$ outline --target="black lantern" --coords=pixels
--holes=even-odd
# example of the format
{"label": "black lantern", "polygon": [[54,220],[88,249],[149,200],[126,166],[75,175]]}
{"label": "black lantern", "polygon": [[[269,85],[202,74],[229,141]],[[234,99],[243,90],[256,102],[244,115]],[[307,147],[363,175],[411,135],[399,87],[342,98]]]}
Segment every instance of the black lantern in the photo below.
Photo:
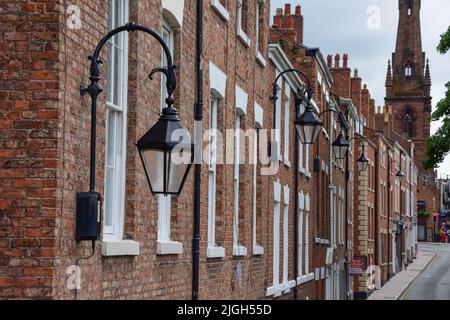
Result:
{"label": "black lantern", "polygon": [[346,155],[350,145],[349,143],[342,132],[340,132],[337,138],[333,143],[332,145],[333,149],[336,159],[340,160],[344,159]]}
{"label": "black lantern", "polygon": [[360,157],[357,161],[358,166],[358,170],[361,172],[366,171],[368,167],[370,162],[365,153],[364,147],[363,146],[363,151]]}
{"label": "black lantern", "polygon": [[405,175],[402,171],[401,169],[400,169],[397,174],[396,177],[399,183],[402,183],[403,179],[404,179]]}
{"label": "black lantern", "polygon": [[193,148],[188,131],[182,126],[176,110],[171,107],[167,107],[163,111],[161,116],[156,124],[138,141],[137,145],[152,194],[175,195],[179,195],[181,191],[186,179],[193,161]]}
{"label": "black lantern", "polygon": [[323,122],[310,104],[308,104],[305,111],[301,116],[295,123],[298,132],[302,143],[311,145],[316,143],[323,126]]}

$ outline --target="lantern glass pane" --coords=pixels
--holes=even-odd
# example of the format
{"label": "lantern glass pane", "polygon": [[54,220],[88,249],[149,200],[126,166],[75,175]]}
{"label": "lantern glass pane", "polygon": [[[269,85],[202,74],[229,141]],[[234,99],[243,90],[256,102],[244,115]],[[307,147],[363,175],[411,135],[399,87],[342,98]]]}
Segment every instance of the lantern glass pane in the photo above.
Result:
{"label": "lantern glass pane", "polygon": [[168,175],[169,175],[167,192],[173,194],[173,193],[178,194],[181,190],[181,188],[192,161],[192,149],[191,145],[179,145],[173,149],[171,154],[168,160],[169,161],[168,166],[169,170]]}
{"label": "lantern glass pane", "polygon": [[315,126],[307,125],[298,125],[297,128],[299,131],[300,138],[302,143],[305,144],[312,144],[315,130]]}
{"label": "lantern glass pane", "polygon": [[151,188],[154,193],[164,193],[164,167],[165,169],[164,162],[164,152],[159,150],[148,149],[141,151],[142,157],[144,164],[145,170],[146,170]]}

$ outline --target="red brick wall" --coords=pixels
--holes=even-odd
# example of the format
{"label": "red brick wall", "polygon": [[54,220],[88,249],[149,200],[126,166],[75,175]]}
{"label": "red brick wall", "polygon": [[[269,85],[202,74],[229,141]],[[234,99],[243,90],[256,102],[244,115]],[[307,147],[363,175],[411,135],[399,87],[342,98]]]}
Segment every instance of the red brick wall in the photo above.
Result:
{"label": "red brick wall", "polygon": [[52,279],[55,262],[52,257],[59,254],[56,225],[61,206],[60,179],[59,170],[62,164],[60,157],[61,139],[59,126],[62,115],[58,102],[62,97],[59,44],[60,40],[60,13],[62,8],[58,1],[38,1],[31,3],[20,1],[3,1],[0,6],[0,85],[0,185],[0,297],[11,298],[17,297],[28,298],[49,298],[52,293]]}

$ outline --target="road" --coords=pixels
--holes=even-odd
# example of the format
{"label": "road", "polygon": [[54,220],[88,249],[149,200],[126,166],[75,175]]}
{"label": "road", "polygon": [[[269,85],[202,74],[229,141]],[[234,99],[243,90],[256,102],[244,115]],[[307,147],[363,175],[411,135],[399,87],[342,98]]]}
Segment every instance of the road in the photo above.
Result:
{"label": "road", "polygon": [[409,289],[405,299],[408,300],[450,300],[450,244],[444,244],[440,245],[432,244],[420,244],[418,249],[425,253],[432,253],[436,254],[436,258],[423,272],[414,282]]}

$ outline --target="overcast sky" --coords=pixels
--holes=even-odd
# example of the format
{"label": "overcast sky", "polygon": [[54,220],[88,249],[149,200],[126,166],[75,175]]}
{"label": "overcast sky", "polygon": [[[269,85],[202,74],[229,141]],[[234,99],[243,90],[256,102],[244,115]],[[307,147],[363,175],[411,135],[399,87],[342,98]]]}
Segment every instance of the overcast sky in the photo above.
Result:
{"label": "overcast sky", "polygon": [[[398,21],[398,0],[340,0],[336,1],[326,0],[271,0],[272,17],[277,8],[284,8],[284,3],[291,3],[293,13],[297,4],[301,4],[305,22],[304,44],[311,47],[320,47],[325,58],[328,54],[338,54],[349,53],[349,67],[359,69],[359,74],[363,80],[368,85],[372,95],[376,100],[376,105],[383,105],[385,93],[385,80],[388,60],[395,49],[395,44]],[[450,26],[450,0],[422,0],[422,35],[423,49],[430,60],[431,71],[433,84],[432,90],[433,106],[444,97],[445,91],[444,84],[450,80],[450,53],[444,56],[437,53],[436,48],[439,42],[440,36]],[[439,169],[440,176],[450,174],[450,155]],[[432,129],[436,130],[437,124],[433,124]],[[379,19],[376,18],[379,11]]]}

